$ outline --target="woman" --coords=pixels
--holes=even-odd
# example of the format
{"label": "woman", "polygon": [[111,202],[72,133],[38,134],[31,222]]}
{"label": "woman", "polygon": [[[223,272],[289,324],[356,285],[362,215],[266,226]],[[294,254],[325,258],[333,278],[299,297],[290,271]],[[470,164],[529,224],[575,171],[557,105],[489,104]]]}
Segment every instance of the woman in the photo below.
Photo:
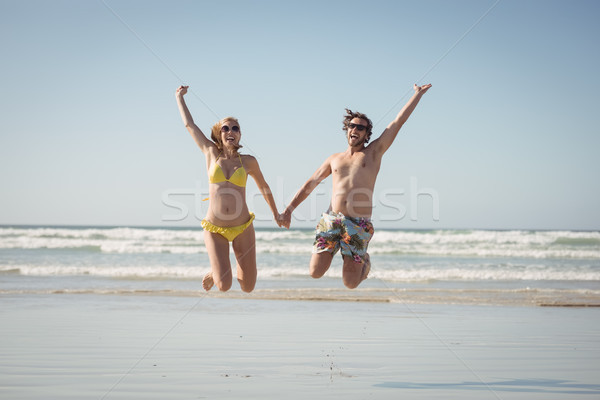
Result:
{"label": "woman", "polygon": [[205,155],[209,182],[209,207],[206,217],[201,223],[204,230],[205,244],[211,265],[211,271],[203,279],[203,288],[208,291],[215,285],[222,291],[230,290],[232,283],[232,274],[229,256],[229,241],[232,243],[237,262],[237,278],[243,291],[250,292],[254,289],[257,277],[255,239],[255,233],[252,222],[255,216],[248,209],[246,202],[246,180],[248,175],[252,176],[271,210],[278,225],[281,218],[278,212],[270,189],[264,178],[256,159],[252,156],[239,154],[241,131],[237,119],[230,117],[224,118],[213,126],[210,141],[195,124],[184,100],[184,96],[187,92],[188,86],[180,86],[176,91],[176,98],[184,124],[197,144]]}

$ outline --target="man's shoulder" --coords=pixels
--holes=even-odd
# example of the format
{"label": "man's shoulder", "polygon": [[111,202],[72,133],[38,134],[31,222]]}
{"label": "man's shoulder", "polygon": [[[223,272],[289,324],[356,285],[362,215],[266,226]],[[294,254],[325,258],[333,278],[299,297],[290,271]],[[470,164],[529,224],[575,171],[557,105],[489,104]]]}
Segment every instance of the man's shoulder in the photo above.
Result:
{"label": "man's shoulder", "polygon": [[346,152],[341,152],[337,153],[334,153],[325,161],[328,162],[331,164],[333,164],[337,162],[343,162],[346,155]]}
{"label": "man's shoulder", "polygon": [[329,161],[333,161],[342,157],[343,157],[344,153],[345,152],[341,152],[337,153],[334,153],[330,155],[327,159]]}

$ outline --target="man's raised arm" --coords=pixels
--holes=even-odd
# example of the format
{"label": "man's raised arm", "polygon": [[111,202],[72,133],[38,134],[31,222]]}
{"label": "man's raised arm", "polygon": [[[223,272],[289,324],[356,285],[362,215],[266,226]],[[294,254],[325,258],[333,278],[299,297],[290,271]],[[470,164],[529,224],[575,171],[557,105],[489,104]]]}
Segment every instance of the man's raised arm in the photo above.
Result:
{"label": "man's raised arm", "polygon": [[371,143],[371,146],[376,146],[377,151],[383,153],[391,146],[403,124],[406,122],[416,107],[423,95],[432,85],[430,84],[418,86],[415,83],[414,88],[415,92],[396,117],[387,127],[384,131],[381,136]]}

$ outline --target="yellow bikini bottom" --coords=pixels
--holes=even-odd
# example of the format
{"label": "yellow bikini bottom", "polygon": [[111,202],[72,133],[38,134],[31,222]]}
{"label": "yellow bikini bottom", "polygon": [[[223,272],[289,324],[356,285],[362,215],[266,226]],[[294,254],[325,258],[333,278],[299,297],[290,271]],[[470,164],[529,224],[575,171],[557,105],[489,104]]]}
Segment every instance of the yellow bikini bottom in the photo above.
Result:
{"label": "yellow bikini bottom", "polygon": [[230,242],[231,242],[240,234],[245,231],[247,227],[251,225],[255,217],[255,213],[250,213],[250,219],[245,223],[241,225],[230,227],[221,227],[213,224],[205,219],[201,221],[203,229],[212,233],[217,233],[224,237]]}

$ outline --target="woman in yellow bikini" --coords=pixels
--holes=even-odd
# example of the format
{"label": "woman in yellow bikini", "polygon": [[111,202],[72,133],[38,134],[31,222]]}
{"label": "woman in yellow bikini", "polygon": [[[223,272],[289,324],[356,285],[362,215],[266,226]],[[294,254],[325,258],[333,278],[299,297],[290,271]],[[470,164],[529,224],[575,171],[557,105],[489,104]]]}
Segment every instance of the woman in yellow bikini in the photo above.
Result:
{"label": "woman in yellow bikini", "polygon": [[243,291],[250,292],[254,289],[257,277],[255,239],[255,233],[252,223],[255,216],[248,209],[246,202],[246,181],[248,175],[252,176],[271,210],[275,220],[281,226],[281,217],[277,210],[271,191],[263,176],[257,161],[253,156],[239,154],[241,131],[237,119],[230,117],[224,118],[212,127],[211,140],[207,138],[194,122],[183,97],[187,92],[188,86],[180,86],[176,92],[176,98],[184,124],[197,144],[205,155],[209,181],[209,207],[206,217],[201,223],[204,230],[205,244],[211,265],[211,271],[203,279],[203,288],[208,291],[215,285],[222,291],[230,290],[232,283],[232,273],[229,255],[229,242],[231,242],[237,262],[237,278]]}

